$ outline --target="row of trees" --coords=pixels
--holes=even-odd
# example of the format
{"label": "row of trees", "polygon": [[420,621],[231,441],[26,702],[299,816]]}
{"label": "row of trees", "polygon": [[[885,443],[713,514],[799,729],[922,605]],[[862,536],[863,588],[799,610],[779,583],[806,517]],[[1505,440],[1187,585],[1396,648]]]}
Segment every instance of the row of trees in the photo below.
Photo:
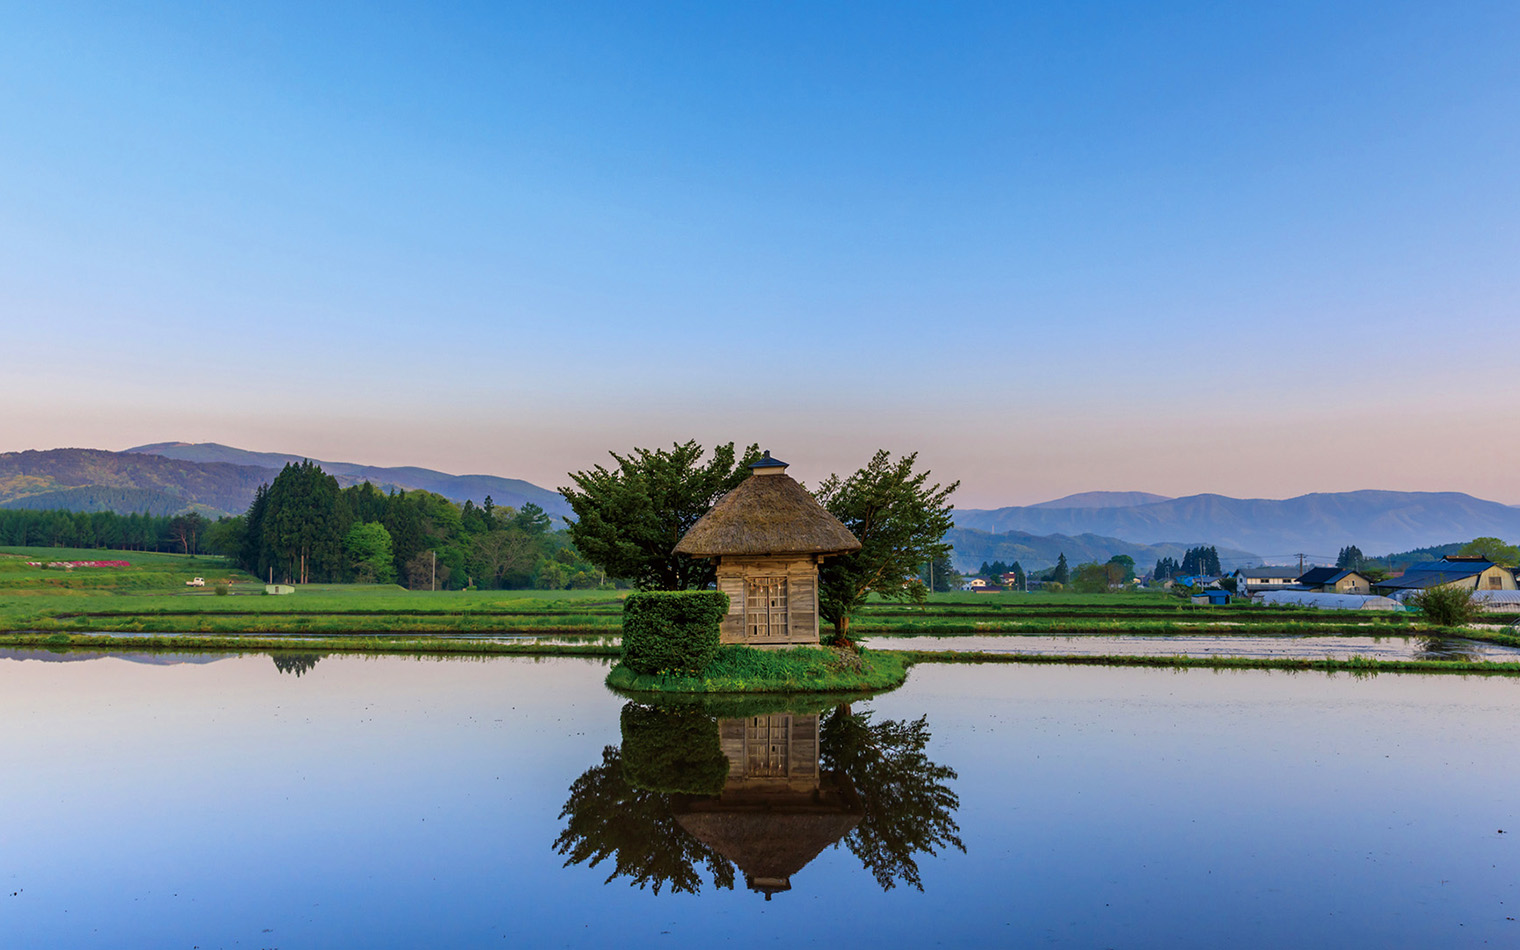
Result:
{"label": "row of trees", "polygon": [[1153,579],[1158,582],[1182,576],[1194,576],[1198,575],[1217,576],[1223,572],[1216,546],[1198,546],[1186,551],[1181,562],[1171,557],[1164,557],[1158,560],[1152,574]]}
{"label": "row of trees", "polygon": [[139,513],[123,514],[112,512],[72,512],[61,510],[24,510],[0,509],[0,546],[40,546],[169,552],[173,551],[187,554],[218,553],[224,540],[217,524],[195,513],[170,516],[157,516]]}
{"label": "row of trees", "polygon": [[[705,449],[693,441],[664,450],[635,449],[627,455],[611,454],[617,465],[570,474],[572,485],[560,489],[578,518],[568,529],[576,549],[610,576],[628,578],[642,589],[702,589],[716,582],[714,562],[677,553],[673,549],[681,537],[722,495],[750,476],[749,465],[761,458],[757,444],[737,455],[733,443],[718,446],[704,464]],[[890,600],[924,600],[926,585],[914,581],[926,564],[946,562],[952,548],[942,540],[952,524],[949,497],[959,485],[928,484],[928,472],[915,472],[916,452],[894,460],[885,450],[877,452],[866,466],[846,478],[833,474],[811,492],[823,507],[846,525],[863,545],[859,552],[827,559],[820,569],[819,614],[834,627],[836,641],[847,642],[850,618],[871,594]]]}
{"label": "row of trees", "polygon": [[573,549],[566,531],[552,529],[549,515],[531,502],[519,510],[494,504],[489,495],[481,507],[468,500],[461,506],[440,495],[422,490],[383,492],[367,482],[345,489],[313,462],[287,464],[271,484],[259,488],[247,514],[226,520],[226,550],[242,568],[262,577],[298,582],[398,582],[414,589],[596,587],[606,577]]}

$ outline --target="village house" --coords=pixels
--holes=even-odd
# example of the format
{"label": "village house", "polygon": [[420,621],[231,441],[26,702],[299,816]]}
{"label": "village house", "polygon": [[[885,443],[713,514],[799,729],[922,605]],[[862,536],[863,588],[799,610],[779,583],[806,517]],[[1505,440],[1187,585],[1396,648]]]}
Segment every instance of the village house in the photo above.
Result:
{"label": "village house", "polygon": [[1372,585],[1377,592],[1398,599],[1425,590],[1437,587],[1462,587],[1477,591],[1508,591],[1517,589],[1515,573],[1482,557],[1447,555],[1440,560],[1415,564],[1398,577],[1387,578]]}
{"label": "village house", "polygon": [[823,508],[806,489],[785,473],[787,464],[766,454],[751,466],[751,475],[724,496],[688,530],[673,550],[692,557],[716,558],[717,588],[729,596],[730,608],[720,625],[720,643],[764,647],[784,647],[819,644],[818,566],[826,557],[859,551],[861,544],[844,524]]}
{"label": "village house", "polygon": [[1263,567],[1237,569],[1232,576],[1236,579],[1236,591],[1242,595],[1251,596],[1264,591],[1290,589],[1296,586],[1301,572],[1294,567],[1267,566]]}
{"label": "village house", "polygon": [[1340,569],[1333,567],[1317,567],[1311,569],[1298,578],[1298,584],[1306,590],[1324,593],[1347,594],[1370,594],[1372,590],[1372,580],[1358,571]]}

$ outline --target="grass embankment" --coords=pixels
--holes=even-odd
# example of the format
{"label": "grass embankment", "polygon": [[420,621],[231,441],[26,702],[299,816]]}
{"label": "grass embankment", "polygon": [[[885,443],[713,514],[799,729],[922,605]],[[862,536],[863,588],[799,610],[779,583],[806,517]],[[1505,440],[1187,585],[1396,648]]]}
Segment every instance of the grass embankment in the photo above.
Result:
{"label": "grass embankment", "polygon": [[700,676],[640,674],[620,663],[607,676],[607,685],[624,691],[692,694],[703,693],[813,693],[879,691],[899,686],[906,678],[906,664],[900,655],[883,651],[855,651],[805,647],[773,651],[731,645],[720,647],[717,655]]}
{"label": "grass embankment", "polygon": [[197,651],[237,653],[285,651],[347,653],[408,654],[526,655],[616,657],[621,655],[621,646],[609,642],[522,643],[431,637],[347,635],[333,636],[290,636],[159,634],[125,637],[108,634],[83,634],[24,632],[0,634],[0,647],[36,647],[54,651],[111,649]]}

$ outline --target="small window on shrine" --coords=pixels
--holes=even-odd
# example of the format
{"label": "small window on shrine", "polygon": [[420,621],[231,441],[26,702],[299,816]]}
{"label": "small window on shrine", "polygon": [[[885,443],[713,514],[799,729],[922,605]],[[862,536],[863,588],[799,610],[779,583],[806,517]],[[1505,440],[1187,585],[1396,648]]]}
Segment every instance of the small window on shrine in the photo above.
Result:
{"label": "small window on shrine", "polygon": [[786,639],[788,632],[787,607],[787,580],[783,577],[773,578],[752,578],[747,582],[745,612],[746,633],[749,640]]}

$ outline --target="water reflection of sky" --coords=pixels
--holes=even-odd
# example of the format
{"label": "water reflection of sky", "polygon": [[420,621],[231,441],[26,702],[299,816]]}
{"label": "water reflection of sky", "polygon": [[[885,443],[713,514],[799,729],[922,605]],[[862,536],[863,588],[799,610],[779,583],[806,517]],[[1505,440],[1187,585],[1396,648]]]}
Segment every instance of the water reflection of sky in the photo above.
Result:
{"label": "water reflection of sky", "polygon": [[1320,659],[1346,660],[1355,657],[1381,660],[1451,659],[1520,662],[1520,648],[1457,637],[1298,635],[1187,635],[1095,634],[1061,635],[1004,634],[1000,635],[896,636],[866,638],[863,643],[871,649],[987,652],[1066,656],[1167,656]]}
{"label": "water reflection of sky", "polygon": [[903,689],[854,705],[878,718],[927,719],[931,757],[958,772],[956,820],[966,847],[921,860],[923,889],[882,890],[845,849],[824,850],[769,904],[743,888],[655,896],[553,852],[570,784],[621,742],[621,699],[600,686],[605,666],[584,660],[507,658],[441,662],[399,657],[329,656],[291,676],[262,654],[209,663],[150,667],[113,658],[71,663],[0,662],[0,809],[0,925],[10,946],[502,946],[516,943],[632,946],[706,943],[911,946],[1047,943],[1075,946],[1466,946],[1506,944],[1520,935],[1520,858],[1516,857],[1520,682],[1508,678],[1340,675],[1054,667],[918,666]]}

